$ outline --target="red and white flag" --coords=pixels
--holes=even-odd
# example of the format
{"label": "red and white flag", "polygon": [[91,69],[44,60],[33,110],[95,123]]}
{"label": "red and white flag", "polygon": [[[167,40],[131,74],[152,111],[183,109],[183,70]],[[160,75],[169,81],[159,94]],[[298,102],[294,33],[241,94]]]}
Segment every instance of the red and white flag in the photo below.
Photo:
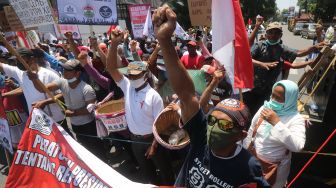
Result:
{"label": "red and white flag", "polygon": [[69,188],[82,187],[91,188],[123,188],[134,187],[145,188],[156,187],[152,185],[137,183],[130,180],[119,173],[96,157],[77,142],[59,125],[51,118],[41,110],[34,108],[27,122],[26,127],[14,158],[5,186],[5,188],[12,188],[16,187],[25,188],[33,188],[37,187],[46,188]]}
{"label": "red and white flag", "polygon": [[229,77],[232,84],[234,88],[253,88],[253,68],[249,45],[245,26],[240,7],[239,0],[212,0],[212,18],[213,50],[213,54],[216,59],[225,67],[226,73]]}

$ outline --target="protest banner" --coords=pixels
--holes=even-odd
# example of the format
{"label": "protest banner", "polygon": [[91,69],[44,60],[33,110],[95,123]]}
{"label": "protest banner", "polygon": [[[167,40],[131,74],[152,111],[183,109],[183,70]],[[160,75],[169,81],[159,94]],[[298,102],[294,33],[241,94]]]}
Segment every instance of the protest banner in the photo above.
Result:
{"label": "protest banner", "polygon": [[0,145],[1,145],[11,153],[13,154],[13,150],[12,143],[11,139],[10,134],[9,126],[7,121],[5,112],[4,108],[1,97],[0,100]]}
{"label": "protest banner", "polygon": [[24,0],[8,0],[15,11],[16,15],[18,16],[25,29],[38,26],[43,25],[53,24],[54,22],[53,16],[51,10],[51,9],[47,0],[40,0],[36,1]]}
{"label": "protest banner", "polygon": [[67,132],[51,118],[40,109],[33,109],[27,122],[26,127],[14,158],[5,186],[5,188],[20,187],[48,187],[69,188],[78,187],[97,188],[120,187],[136,187],[145,188],[154,186],[134,182],[121,175],[112,168],[100,160],[72,138]]}
{"label": "protest banner", "polygon": [[11,31],[23,31],[25,30],[19,18],[16,14],[14,10],[11,6],[5,6],[4,8],[5,16],[11,29]]}
{"label": "protest banner", "polygon": [[88,0],[84,1],[80,0],[71,0],[73,1],[65,0],[57,0],[58,14],[58,22],[61,24],[70,24],[93,25],[116,25],[118,22],[117,15],[116,0]]}
{"label": "protest banner", "polygon": [[150,10],[150,4],[142,4],[140,5],[129,5],[128,8],[129,13],[132,27],[133,34],[134,38],[142,38],[143,36],[143,32],[146,20],[148,13],[149,8]]}
{"label": "protest banner", "polygon": [[211,26],[211,1],[213,0],[188,0],[189,14],[192,26]]}

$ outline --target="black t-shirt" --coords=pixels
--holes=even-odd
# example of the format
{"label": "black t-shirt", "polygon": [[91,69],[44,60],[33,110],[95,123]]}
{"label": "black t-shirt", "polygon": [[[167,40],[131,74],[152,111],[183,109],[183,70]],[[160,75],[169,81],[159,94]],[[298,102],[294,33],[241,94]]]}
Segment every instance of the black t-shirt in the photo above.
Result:
{"label": "black t-shirt", "polygon": [[185,161],[175,183],[175,186],[198,187],[221,187],[230,188],[250,184],[257,184],[258,187],[270,187],[263,177],[260,163],[248,151],[243,148],[241,150],[238,154],[231,158],[225,159],[219,158],[213,155],[209,149],[206,142],[206,136],[207,126],[206,117],[201,109],[189,122],[185,124],[184,129],[188,132],[191,141],[190,149]]}

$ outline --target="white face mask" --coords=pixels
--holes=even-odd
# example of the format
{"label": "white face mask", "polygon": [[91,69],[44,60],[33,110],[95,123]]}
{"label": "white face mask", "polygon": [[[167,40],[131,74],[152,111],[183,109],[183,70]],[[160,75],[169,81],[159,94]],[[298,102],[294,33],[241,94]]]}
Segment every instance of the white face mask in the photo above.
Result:
{"label": "white face mask", "polygon": [[76,81],[77,79],[78,78],[74,77],[70,79],[66,79],[69,84],[70,84]]}
{"label": "white face mask", "polygon": [[137,88],[141,87],[146,81],[148,79],[145,79],[145,74],[144,76],[136,80],[128,80],[130,81],[130,85],[131,87],[136,89]]}

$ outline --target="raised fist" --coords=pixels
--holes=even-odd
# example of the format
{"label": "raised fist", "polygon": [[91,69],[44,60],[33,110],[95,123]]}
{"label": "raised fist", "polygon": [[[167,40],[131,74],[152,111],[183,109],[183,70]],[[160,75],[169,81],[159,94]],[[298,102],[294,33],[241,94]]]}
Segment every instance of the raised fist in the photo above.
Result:
{"label": "raised fist", "polygon": [[72,32],[68,32],[70,31],[67,32],[64,34],[67,39],[72,39],[73,37],[73,36]]}
{"label": "raised fist", "polygon": [[156,38],[165,40],[166,39],[170,39],[174,32],[176,25],[176,15],[170,7],[166,5],[164,6],[159,8],[155,10],[153,16],[152,16]]}
{"label": "raised fist", "polygon": [[111,42],[114,43],[118,44],[122,42],[124,38],[124,33],[122,31],[118,30],[113,30],[111,33]]}

